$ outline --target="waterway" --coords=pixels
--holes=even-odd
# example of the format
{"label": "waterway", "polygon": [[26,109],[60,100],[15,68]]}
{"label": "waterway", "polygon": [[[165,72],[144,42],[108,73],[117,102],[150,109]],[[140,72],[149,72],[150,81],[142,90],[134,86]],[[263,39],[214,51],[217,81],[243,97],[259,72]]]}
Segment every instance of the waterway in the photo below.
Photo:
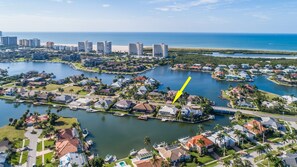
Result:
{"label": "waterway", "polygon": [[[78,118],[83,128],[87,128],[91,133],[90,137],[96,144],[93,149],[101,155],[114,154],[121,158],[127,156],[129,152],[132,148],[139,149],[144,147],[143,140],[145,136],[150,136],[152,143],[165,141],[172,142],[181,137],[194,135],[197,130],[197,125],[187,124],[162,122],[157,120],[141,121],[134,118],[126,117],[116,117],[108,114],[98,113],[88,113],[84,111],[72,111],[68,109],[64,109],[59,114],[63,116]],[[216,102],[217,105],[226,106],[227,102],[219,98],[221,89],[227,89],[230,85],[234,86],[238,83],[232,83],[224,81],[217,81],[211,78],[209,73],[178,71],[171,71],[168,66],[162,66],[142,74],[147,76],[152,77],[158,80],[162,83],[160,89],[165,91],[168,86],[173,90],[178,90],[189,75],[193,78],[185,90],[191,94],[204,96]],[[0,63],[0,68],[8,69],[10,75],[12,75],[33,70],[51,72],[56,75],[56,79],[60,79],[72,75],[84,74],[84,76],[101,78],[104,83],[110,84],[115,76],[115,75],[84,72],[75,70],[65,64],[55,63],[43,63],[22,62],[18,63]],[[0,100],[0,126],[5,126],[8,122],[9,118],[18,118],[28,109],[32,112],[36,111],[43,113],[49,108],[44,106],[35,106],[24,104],[17,105]],[[297,89],[293,87],[287,87],[278,85],[267,80],[265,76],[258,76],[253,83],[260,89],[281,95],[297,95]],[[205,129],[210,130],[217,124],[226,125],[230,124],[228,116],[217,115],[215,120],[202,123]],[[56,109],[52,109],[54,112]]]}

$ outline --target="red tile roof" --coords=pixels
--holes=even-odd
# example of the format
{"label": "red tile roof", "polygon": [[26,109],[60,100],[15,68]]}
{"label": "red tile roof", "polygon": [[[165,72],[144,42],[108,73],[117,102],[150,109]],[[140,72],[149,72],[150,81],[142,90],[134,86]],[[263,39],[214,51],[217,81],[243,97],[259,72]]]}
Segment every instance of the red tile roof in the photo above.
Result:
{"label": "red tile roof", "polygon": [[[194,146],[200,147],[200,148],[204,146],[207,147],[212,146],[214,144],[211,140],[206,137],[202,135],[198,135],[193,137],[186,143],[188,144],[186,144],[188,148],[190,148]],[[204,141],[204,145],[203,145],[197,141],[201,140]]]}

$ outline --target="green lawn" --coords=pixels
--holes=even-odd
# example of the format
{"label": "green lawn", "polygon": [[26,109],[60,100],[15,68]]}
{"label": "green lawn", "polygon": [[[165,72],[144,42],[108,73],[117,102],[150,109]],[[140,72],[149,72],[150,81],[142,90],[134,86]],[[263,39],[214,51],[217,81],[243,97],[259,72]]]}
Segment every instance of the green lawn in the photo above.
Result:
{"label": "green lawn", "polygon": [[27,138],[25,141],[25,146],[28,146],[30,142]]}
{"label": "green lawn", "polygon": [[54,140],[46,140],[45,139],[44,144],[45,149],[49,147],[50,147],[54,146],[55,142]]}
{"label": "green lawn", "polygon": [[[64,92],[70,94],[72,94],[70,93],[77,94],[75,93],[82,90],[82,88],[78,86],[77,86],[71,86],[64,88]],[[73,89],[73,92],[70,92],[71,89]]]}
{"label": "green lawn", "polygon": [[25,130],[16,130],[14,127],[10,126],[3,126],[5,127],[1,127],[0,130],[0,134],[1,138],[0,136],[1,139],[5,137],[6,137],[11,141],[13,141],[15,139],[23,139],[26,137],[24,136]]}
{"label": "green lawn", "polygon": [[64,129],[71,128],[72,124],[74,123],[78,123],[78,122],[77,118],[72,118],[60,117],[56,122],[55,129]]}
{"label": "green lawn", "polygon": [[43,151],[42,148],[42,142],[38,142],[37,146],[37,150],[38,152]]}
{"label": "green lawn", "polygon": [[[59,88],[63,87],[64,85],[50,84],[46,86],[46,91],[50,91],[57,90]],[[43,87],[39,87],[38,90],[44,90]]]}
{"label": "green lawn", "polygon": [[13,153],[11,156],[10,163],[14,165],[18,165],[19,163],[21,153],[19,152],[15,152],[17,153]]}
{"label": "green lawn", "polygon": [[53,152],[49,152],[51,153],[48,153],[44,155],[44,159],[45,163],[49,162],[50,163],[54,155]]}
{"label": "green lawn", "polygon": [[210,162],[214,160],[215,160],[215,159],[208,155],[206,155],[202,157],[198,157],[198,162],[202,163],[203,164]]}
{"label": "green lawn", "polygon": [[14,141],[13,144],[14,148],[22,148],[23,144],[23,140],[22,139],[18,139]]}
{"label": "green lawn", "polygon": [[30,152],[26,151],[24,152],[23,153],[23,154],[21,162],[22,164],[26,163],[28,158],[28,153]]}
{"label": "green lawn", "polygon": [[36,159],[36,164],[37,166],[41,166],[42,164],[42,156],[38,156]]}

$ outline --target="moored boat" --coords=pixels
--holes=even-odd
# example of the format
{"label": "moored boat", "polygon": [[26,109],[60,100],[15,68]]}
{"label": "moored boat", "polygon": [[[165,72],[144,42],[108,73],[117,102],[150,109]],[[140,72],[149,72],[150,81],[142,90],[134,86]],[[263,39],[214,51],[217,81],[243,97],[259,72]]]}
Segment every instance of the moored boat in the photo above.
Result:
{"label": "moored boat", "polygon": [[139,152],[137,150],[133,149],[132,149],[129,154],[130,156],[134,156]]}
{"label": "moored boat", "polygon": [[148,117],[144,115],[140,116],[137,118],[140,120],[146,120],[144,121],[148,120]]}
{"label": "moored boat", "polygon": [[85,128],[85,130],[84,128],[82,132],[83,136],[83,137],[87,137],[89,134],[88,130]]}

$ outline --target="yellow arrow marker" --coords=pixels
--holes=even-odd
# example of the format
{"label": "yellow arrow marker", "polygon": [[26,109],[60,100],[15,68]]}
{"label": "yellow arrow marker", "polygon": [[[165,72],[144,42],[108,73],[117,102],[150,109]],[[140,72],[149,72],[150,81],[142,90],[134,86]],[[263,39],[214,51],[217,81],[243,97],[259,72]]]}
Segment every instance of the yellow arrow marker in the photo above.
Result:
{"label": "yellow arrow marker", "polygon": [[182,87],[177,93],[172,103],[173,105],[176,101],[177,100],[178,100],[181,95],[182,95],[183,91],[186,87],[190,81],[191,79],[191,77],[189,76],[185,83],[184,83]]}

